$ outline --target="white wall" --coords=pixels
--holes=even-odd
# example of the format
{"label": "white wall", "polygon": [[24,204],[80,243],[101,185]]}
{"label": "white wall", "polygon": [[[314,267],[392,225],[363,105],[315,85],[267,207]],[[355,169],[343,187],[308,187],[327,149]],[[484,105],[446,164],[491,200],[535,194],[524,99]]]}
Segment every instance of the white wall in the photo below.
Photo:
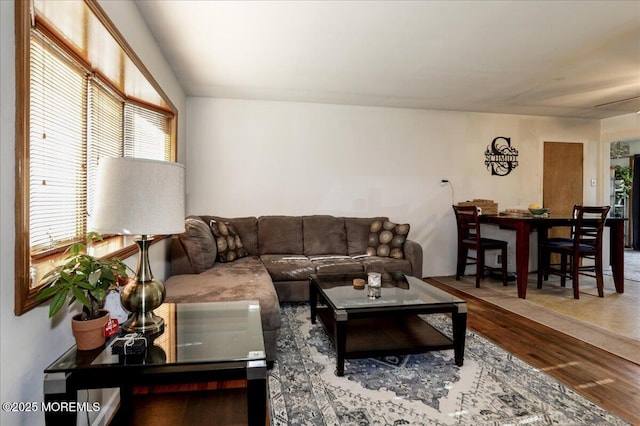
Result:
{"label": "white wall", "polygon": [[640,114],[636,113],[632,113],[605,119],[601,121],[602,128],[601,141],[603,142],[622,141],[626,141],[640,138]]}
{"label": "white wall", "polygon": [[[455,222],[451,208],[452,195],[449,187],[440,185],[440,179],[449,179],[455,191],[454,202],[476,198],[492,199],[498,202],[500,209],[522,207],[541,199],[542,145],[544,141],[585,141],[585,183],[597,177],[600,130],[599,121],[490,114],[279,102],[200,98],[189,98],[187,128],[189,143],[187,153],[187,213],[232,216],[278,214],[325,214],[360,216],[387,215],[392,221],[411,223],[410,239],[420,242],[424,249],[424,276],[451,274],[455,271]],[[519,166],[507,176],[491,176],[484,163],[484,151],[496,136],[510,137],[512,144],[519,152]],[[585,184],[585,202],[594,202],[598,191]]]}
{"label": "white wall", "polygon": [[[0,117],[0,334],[1,341],[0,350],[0,402],[20,402],[43,401],[43,369],[74,343],[70,327],[70,314],[62,314],[53,320],[48,319],[48,305],[38,307],[18,317],[14,315],[14,198],[15,100],[14,1],[4,0],[0,3],[0,95],[1,102]],[[116,25],[166,92],[181,114],[182,119],[185,115],[185,95],[147,30],[133,2],[127,1],[103,1],[102,5]],[[1,411],[0,422],[3,426],[44,424],[43,413],[16,413]],[[151,267],[157,278],[164,279],[167,274],[166,252],[168,245],[165,241],[152,247]],[[179,160],[184,159],[186,146],[182,143],[179,147]],[[180,125],[179,141],[185,141],[185,125]],[[136,260],[135,256],[126,261],[135,268]],[[78,421],[82,422],[86,419],[81,414]]]}

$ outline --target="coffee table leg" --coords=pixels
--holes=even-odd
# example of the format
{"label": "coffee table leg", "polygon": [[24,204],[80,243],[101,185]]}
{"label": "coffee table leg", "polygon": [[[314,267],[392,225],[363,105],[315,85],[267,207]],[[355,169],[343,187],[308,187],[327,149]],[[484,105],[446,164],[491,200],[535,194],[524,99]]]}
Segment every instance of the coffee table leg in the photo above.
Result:
{"label": "coffee table leg", "polygon": [[336,364],[336,376],[344,376],[344,369],[347,334],[347,322],[348,316],[346,311],[342,310],[337,310],[335,313],[335,328]]}
{"label": "coffee table leg", "polygon": [[466,304],[458,307],[458,311],[452,313],[453,336],[454,352],[454,358],[457,366],[463,366],[466,330],[467,314]]}
{"label": "coffee table leg", "polygon": [[249,361],[247,368],[247,387],[248,421],[248,425],[255,426],[264,426],[266,421],[267,403],[267,375],[266,362],[262,360],[258,361]]}

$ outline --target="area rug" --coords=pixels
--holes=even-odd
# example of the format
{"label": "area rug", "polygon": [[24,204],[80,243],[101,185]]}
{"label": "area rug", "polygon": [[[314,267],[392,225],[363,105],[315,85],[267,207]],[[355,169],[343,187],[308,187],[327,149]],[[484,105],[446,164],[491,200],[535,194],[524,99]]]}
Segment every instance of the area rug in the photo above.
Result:
{"label": "area rug", "polygon": [[[515,283],[504,288],[501,282],[485,279],[480,288],[476,288],[473,277],[464,277],[458,281],[452,276],[426,278],[463,292],[542,324],[640,365],[640,341],[638,334],[640,319],[637,314],[640,301],[636,282],[626,281],[625,294],[616,294],[612,283],[605,282],[605,298],[597,297],[596,285],[580,285],[581,298],[577,300],[573,299],[571,287],[562,288],[558,285],[546,283],[542,289],[537,289],[530,279],[526,299],[518,299]],[[618,327],[626,327],[628,335],[619,331],[612,331],[609,327],[617,322]]]}
{"label": "area rug", "polygon": [[[453,350],[432,352],[416,355],[346,360],[344,377],[335,376],[335,351],[320,323],[311,325],[308,304],[282,304],[277,360],[269,376],[271,424],[276,426],[293,425],[606,425],[627,425],[624,421],[586,399],[557,381],[471,331],[467,331],[464,366],[458,368],[453,361]],[[451,337],[450,318],[439,314],[426,317],[429,323]]]}
{"label": "area rug", "polygon": [[[629,249],[625,249],[624,256],[624,279],[636,282],[640,282],[640,251],[633,250]],[[610,266],[604,267],[603,273],[606,275],[612,276],[613,274]]]}

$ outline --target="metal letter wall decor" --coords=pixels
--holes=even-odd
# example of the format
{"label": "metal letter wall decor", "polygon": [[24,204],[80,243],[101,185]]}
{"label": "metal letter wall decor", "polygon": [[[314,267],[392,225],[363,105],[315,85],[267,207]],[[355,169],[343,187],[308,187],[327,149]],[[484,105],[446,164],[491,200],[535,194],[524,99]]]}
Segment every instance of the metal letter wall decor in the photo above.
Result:
{"label": "metal letter wall decor", "polygon": [[511,144],[510,138],[500,136],[495,138],[494,138],[490,146],[487,146],[485,153],[485,164],[492,175],[505,176],[518,166],[518,151]]}

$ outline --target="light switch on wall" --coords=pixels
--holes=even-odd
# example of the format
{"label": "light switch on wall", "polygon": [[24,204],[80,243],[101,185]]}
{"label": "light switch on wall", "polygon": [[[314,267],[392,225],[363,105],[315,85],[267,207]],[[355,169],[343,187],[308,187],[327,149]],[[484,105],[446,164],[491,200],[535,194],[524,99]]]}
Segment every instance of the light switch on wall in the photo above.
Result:
{"label": "light switch on wall", "polygon": [[591,187],[596,187],[596,180],[597,179],[593,178],[591,180]]}

